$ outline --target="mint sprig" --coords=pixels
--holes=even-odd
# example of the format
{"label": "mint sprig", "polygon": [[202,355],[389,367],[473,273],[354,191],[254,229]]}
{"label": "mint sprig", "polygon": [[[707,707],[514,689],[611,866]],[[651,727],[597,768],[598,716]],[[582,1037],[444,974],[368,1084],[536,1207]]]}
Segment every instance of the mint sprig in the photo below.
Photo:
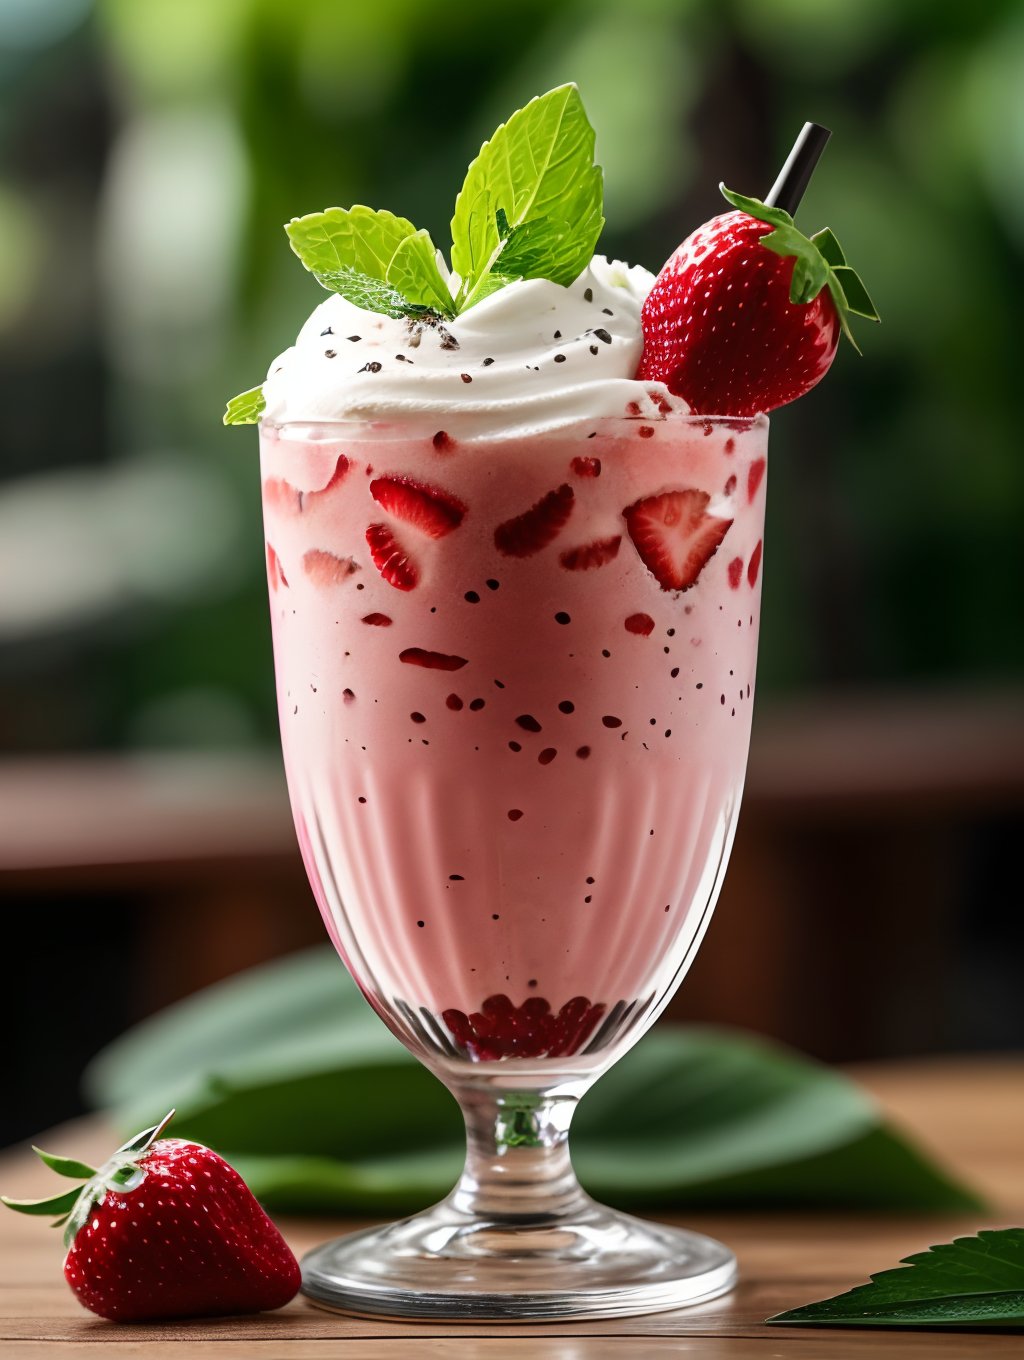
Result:
{"label": "mint sprig", "polygon": [[870,1283],[837,1296],[767,1318],[768,1323],[792,1326],[829,1326],[988,1329],[1024,1330],[1024,1227],[999,1230],[985,1230],[904,1258],[902,1266],[872,1275]]}
{"label": "mint sprig", "polygon": [[237,395],[228,402],[223,418],[224,425],[237,425],[257,423],[265,407],[265,400],[261,385]]}
{"label": "mint sprig", "polygon": [[[404,218],[365,206],[335,207],[293,219],[285,228],[293,251],[323,287],[342,296],[357,307],[392,317],[428,322],[452,318],[512,282],[540,277],[568,287],[591,261],[602,227],[603,172],[594,163],[595,138],[576,85],[566,84],[536,98],[499,127],[470,166],[454,207],[451,260],[459,282],[454,298],[442,261],[428,233]],[[223,419],[227,425],[257,423],[266,405],[260,387],[231,399]]]}
{"label": "mint sprig", "polygon": [[284,227],[295,254],[324,287],[340,294],[356,305],[393,316],[414,315],[429,311],[448,317],[454,315],[454,305],[437,261],[437,253],[426,231],[418,230],[406,219],[357,204],[349,209],[335,208],[294,219]]}
{"label": "mint sprig", "polygon": [[[594,164],[595,133],[587,118],[577,86],[568,83],[534,99],[496,130],[469,168],[456,202],[452,224],[452,268],[463,278],[457,302],[460,311],[480,300],[492,271],[506,278],[545,278],[568,287],[589,263],[604,223],[602,211],[603,181],[601,169]],[[518,258],[513,253],[518,231],[533,224],[533,250],[521,249]],[[502,213],[510,231],[503,238],[498,226],[498,213]]]}
{"label": "mint sprig", "polygon": [[792,216],[784,210],[732,191],[720,183],[720,192],[734,207],[773,226],[775,230],[760,237],[760,244],[783,258],[794,257],[794,266],[790,289],[790,302],[799,305],[808,304],[816,298],[824,287],[828,288],[837,311],[843,333],[857,352],[861,352],[851,330],[850,317],[857,316],[878,323],[880,317],[859,275],[848,265],[843,250],[833,232],[826,228],[810,237],[805,236],[794,224]]}

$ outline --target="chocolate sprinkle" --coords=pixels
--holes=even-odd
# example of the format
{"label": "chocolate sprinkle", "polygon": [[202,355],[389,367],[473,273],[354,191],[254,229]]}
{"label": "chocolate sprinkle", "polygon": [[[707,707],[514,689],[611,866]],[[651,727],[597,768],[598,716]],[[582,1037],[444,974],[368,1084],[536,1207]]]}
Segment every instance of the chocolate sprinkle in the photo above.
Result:
{"label": "chocolate sprinkle", "polygon": [[324,352],[326,357],[332,359],[336,356],[336,351],[332,349],[329,349]]}
{"label": "chocolate sprinkle", "polygon": [[611,344],[612,338],[607,330],[603,328],[598,328],[593,330],[593,335],[599,340],[607,344]]}
{"label": "chocolate sprinkle", "polygon": [[381,371],[382,366],[379,361],[370,361],[359,370],[359,372],[363,372],[376,373]]}
{"label": "chocolate sprinkle", "polygon": [[593,301],[593,289],[589,287],[584,290],[583,296],[585,301],[589,303]]}

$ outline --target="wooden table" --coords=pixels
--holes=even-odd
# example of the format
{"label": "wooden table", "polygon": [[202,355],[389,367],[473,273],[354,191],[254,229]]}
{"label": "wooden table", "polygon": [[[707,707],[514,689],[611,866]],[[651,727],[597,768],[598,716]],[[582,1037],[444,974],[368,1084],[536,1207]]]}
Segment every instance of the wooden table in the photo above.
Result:
{"label": "wooden table", "polygon": [[[410,1324],[369,1321],[321,1312],[300,1299],[273,1315],[178,1324],[116,1326],[81,1310],[62,1280],[60,1240],[39,1221],[7,1213],[0,1220],[0,1353],[4,1360],[31,1360],[44,1356],[97,1358],[116,1345],[116,1359],[162,1360],[166,1356],[238,1357],[247,1360],[505,1360],[658,1360],[669,1355],[714,1360],[838,1360],[850,1358],[924,1357],[957,1360],[1024,1354],[1024,1339],[1018,1335],[875,1332],[766,1328],[765,1316],[846,1289],[911,1252],[959,1234],[1024,1223],[1024,1061],[960,1060],[863,1068],[855,1074],[898,1121],[990,1198],[994,1209],[982,1218],[821,1214],[692,1214],[686,1223],[726,1240],[739,1254],[742,1281],[732,1295],[704,1307],[614,1321],[523,1326]],[[28,1197],[44,1194],[50,1177],[25,1148],[0,1157],[0,1186],[6,1194]],[[55,1151],[100,1159],[113,1143],[99,1123],[87,1122],[47,1134],[43,1144]],[[281,1226],[296,1252],[356,1224],[285,1220]]]}

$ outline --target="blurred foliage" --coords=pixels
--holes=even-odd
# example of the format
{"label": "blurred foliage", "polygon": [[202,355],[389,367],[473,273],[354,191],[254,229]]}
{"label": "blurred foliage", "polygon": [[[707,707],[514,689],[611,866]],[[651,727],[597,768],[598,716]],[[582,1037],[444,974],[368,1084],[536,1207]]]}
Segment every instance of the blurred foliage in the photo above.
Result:
{"label": "blurred foliage", "polygon": [[[33,528],[12,511],[0,536],[0,573],[23,584],[17,610],[0,604],[0,676],[8,701],[0,741],[29,747],[272,738],[274,717],[253,434],[220,429],[223,398],[256,382],[320,298],[290,253],[279,224],[332,203],[366,202],[405,214],[443,240],[460,177],[484,135],[527,98],[563,80],[577,80],[596,128],[607,188],[605,251],[656,269],[687,231],[721,208],[716,182],[763,193],[804,117],[828,123],[835,135],[800,214],[805,228],[833,225],[878,302],[885,323],[864,336],[865,359],[843,352],[823,387],[774,418],[761,683],[772,689],[872,682],[1000,679],[1020,671],[1018,536],[1024,474],[1018,452],[1020,347],[1016,306],[1024,276],[1024,9],[1014,0],[967,6],[944,0],[571,0],[526,0],[505,9],[450,0],[215,0],[6,0],[0,8],[0,392],[5,414],[3,470],[36,500]],[[68,505],[79,508],[78,556],[46,526],[66,523]],[[108,503],[135,528],[129,566]],[[139,566],[151,542],[166,584]],[[175,493],[152,500],[174,471]]]}
{"label": "blurred foliage", "polygon": [[[84,1076],[90,1101],[109,1112],[125,1136],[175,1109],[174,1135],[198,1140],[223,1152],[265,1206],[291,1212],[403,1212],[424,1207],[449,1191],[465,1159],[465,1133],[452,1095],[379,1021],[329,946],[320,946],[208,987],[135,1026],[96,1057]],[[957,1182],[884,1122],[868,1097],[844,1076],[738,1030],[667,1025],[646,1036],[587,1093],[573,1122],[573,1160],[587,1189],[617,1206],[776,1205],[949,1212],[984,1207],[970,1188]]]}

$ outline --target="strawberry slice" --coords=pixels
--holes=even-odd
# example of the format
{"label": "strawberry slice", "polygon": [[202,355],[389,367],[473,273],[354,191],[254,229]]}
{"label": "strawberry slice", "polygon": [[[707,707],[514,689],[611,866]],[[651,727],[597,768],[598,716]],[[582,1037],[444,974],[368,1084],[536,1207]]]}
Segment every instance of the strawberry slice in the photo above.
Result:
{"label": "strawberry slice", "polygon": [[278,556],[271,544],[266,543],[266,554],[268,578],[271,589],[275,592],[281,584],[287,588],[289,585]]}
{"label": "strawberry slice", "polygon": [[398,589],[408,591],[415,588],[419,580],[419,570],[388,526],[378,523],[369,525],[366,531],[366,538],[374,564],[386,582]]}
{"label": "strawberry slice", "polygon": [[322,587],[329,587],[341,584],[350,576],[359,570],[358,565],[350,558],[343,558],[322,549],[308,549],[303,557],[303,569],[313,583]]}
{"label": "strawberry slice", "polygon": [[344,454],[338,454],[334,470],[328,482],[321,488],[305,493],[304,504],[310,507],[317,504],[340,484],[348,474],[350,467],[349,459]]}
{"label": "strawberry slice", "polygon": [[561,552],[559,560],[565,569],[575,571],[587,570],[605,565],[617,557],[621,543],[621,534],[597,541]]}
{"label": "strawberry slice", "polygon": [[766,468],[766,459],[762,457],[751,462],[748,473],[748,500],[752,503],[763,479]]}
{"label": "strawberry slice", "polygon": [[468,508],[459,500],[444,490],[416,482],[402,476],[388,476],[375,479],[370,484],[370,492],[376,502],[388,513],[435,539],[445,536],[460,525]]}
{"label": "strawberry slice", "polygon": [[747,576],[750,587],[754,587],[756,583],[760,566],[763,548],[763,541],[759,540],[752,553],[748,566]]}
{"label": "strawberry slice", "polygon": [[276,477],[269,477],[264,481],[262,491],[264,504],[266,508],[289,513],[299,513],[302,508],[302,493],[293,485],[285,479]]}
{"label": "strawberry slice", "polygon": [[526,512],[502,523],[494,530],[494,541],[499,551],[507,556],[524,558],[534,555],[556,538],[568,521],[574,506],[574,492],[568,484],[563,484],[543,497]]}
{"label": "strawberry slice", "polygon": [[669,491],[637,501],[623,512],[630,536],[641,558],[665,591],[681,591],[691,588],[697,581],[705,565],[718,549],[733,521],[706,513],[710,498],[708,493],[695,489]]}

